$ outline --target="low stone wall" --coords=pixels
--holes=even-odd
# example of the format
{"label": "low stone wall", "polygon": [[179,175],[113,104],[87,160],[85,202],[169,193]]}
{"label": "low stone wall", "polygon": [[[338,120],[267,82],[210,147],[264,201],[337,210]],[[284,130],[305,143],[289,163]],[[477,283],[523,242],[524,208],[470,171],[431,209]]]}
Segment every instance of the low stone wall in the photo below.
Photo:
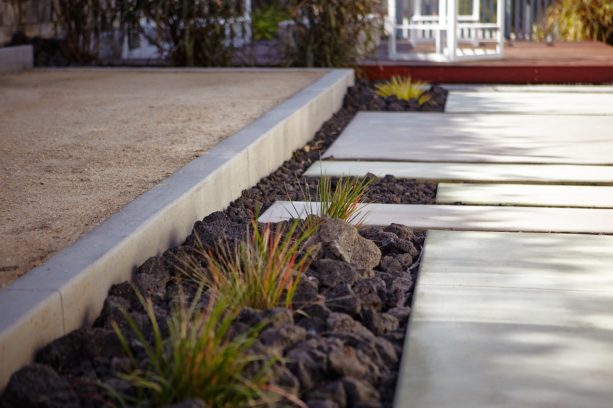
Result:
{"label": "low stone wall", "polygon": [[0,74],[12,73],[22,71],[33,67],[33,49],[31,45],[23,45],[25,46],[20,46],[0,48]]}

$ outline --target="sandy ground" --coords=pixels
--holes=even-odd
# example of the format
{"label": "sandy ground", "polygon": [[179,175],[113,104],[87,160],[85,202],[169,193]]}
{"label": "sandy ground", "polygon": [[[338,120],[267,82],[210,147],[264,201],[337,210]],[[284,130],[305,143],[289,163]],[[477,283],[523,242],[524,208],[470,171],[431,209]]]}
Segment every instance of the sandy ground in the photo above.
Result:
{"label": "sandy ground", "polygon": [[315,72],[168,72],[72,70],[68,71],[35,71],[21,74],[0,76],[0,287],[4,286],[74,241],[161,180],[324,74]]}

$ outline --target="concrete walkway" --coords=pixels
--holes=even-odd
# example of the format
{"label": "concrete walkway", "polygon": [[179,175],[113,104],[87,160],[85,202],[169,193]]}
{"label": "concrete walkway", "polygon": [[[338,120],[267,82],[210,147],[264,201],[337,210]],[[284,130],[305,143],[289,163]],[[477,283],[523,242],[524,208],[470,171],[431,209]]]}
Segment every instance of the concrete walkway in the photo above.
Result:
{"label": "concrete walkway", "polygon": [[[611,407],[613,393],[613,186],[613,120],[613,93],[561,87],[554,92],[531,88],[529,93],[500,90],[472,90],[468,88],[450,93],[446,113],[360,113],[326,153],[324,161],[315,164],[305,175],[362,175],[369,173],[430,181],[446,181],[438,186],[437,205],[400,205],[370,204],[363,206],[364,224],[384,225],[394,222],[429,230],[419,273],[394,406],[398,408],[583,407]],[[297,210],[303,215],[318,208],[316,204],[277,202],[261,218],[262,222],[287,218]]]}

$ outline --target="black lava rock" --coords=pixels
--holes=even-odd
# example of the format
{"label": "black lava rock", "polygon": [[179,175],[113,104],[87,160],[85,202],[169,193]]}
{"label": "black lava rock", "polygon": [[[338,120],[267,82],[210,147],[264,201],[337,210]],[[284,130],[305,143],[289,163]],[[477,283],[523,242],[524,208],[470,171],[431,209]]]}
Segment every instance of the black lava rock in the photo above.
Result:
{"label": "black lava rock", "polygon": [[31,364],[21,369],[13,374],[0,400],[0,406],[6,408],[79,408],[80,404],[79,399],[67,380],[61,377],[57,372],[47,365],[39,364]]}

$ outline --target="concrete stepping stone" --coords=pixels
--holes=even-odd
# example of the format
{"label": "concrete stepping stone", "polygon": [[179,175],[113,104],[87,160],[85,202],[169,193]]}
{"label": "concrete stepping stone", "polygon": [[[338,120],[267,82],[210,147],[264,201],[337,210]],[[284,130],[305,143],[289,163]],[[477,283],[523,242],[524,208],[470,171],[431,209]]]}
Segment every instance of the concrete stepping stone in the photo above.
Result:
{"label": "concrete stepping stone", "polygon": [[540,164],[566,164],[605,165],[613,164],[613,138],[611,134],[613,127],[613,116],[591,116],[588,121],[584,115],[521,115],[487,114],[360,112],[328,150],[323,157],[344,160],[353,160],[437,162]]}
{"label": "concrete stepping stone", "polygon": [[566,207],[607,208],[613,208],[613,187],[601,186],[575,186],[541,185],[503,184],[463,184],[439,183],[437,191],[436,203],[441,204],[461,204],[494,205],[541,206]]}
{"label": "concrete stepping stone", "polygon": [[[487,231],[563,232],[577,233],[613,234],[613,209],[555,208],[529,207],[473,206],[435,205],[368,204],[364,204],[361,210],[363,225],[386,225],[397,223],[418,229],[435,229]],[[319,203],[276,201],[259,219],[260,223],[279,222],[297,216],[304,217],[308,214],[317,213]]]}
{"label": "concrete stepping stone", "polygon": [[446,102],[445,111],[451,113],[500,113],[533,114],[574,115],[613,115],[613,93],[589,93],[567,92],[532,92],[528,95],[521,92],[474,92],[450,91]]}
{"label": "concrete stepping stone", "polygon": [[493,84],[487,85],[483,84],[441,84],[441,86],[448,90],[453,92],[457,91],[474,92],[512,92],[531,93],[535,92],[546,93],[613,93],[613,86],[605,85],[497,85]]}
{"label": "concrete stepping stone", "polygon": [[594,408],[609,407],[613,397],[613,332],[613,277],[609,271],[613,261],[613,236],[442,231],[430,231],[426,241],[397,388],[395,407],[427,408],[544,407],[559,408],[584,406]]}
{"label": "concrete stepping stone", "polygon": [[322,174],[329,176],[364,176],[370,172],[378,177],[392,175],[398,178],[416,179],[423,181],[452,181],[521,183],[548,184],[613,184],[613,166],[567,165],[553,165],[477,163],[421,162],[350,161],[338,161],[327,160],[315,162],[303,175],[317,178]]}

